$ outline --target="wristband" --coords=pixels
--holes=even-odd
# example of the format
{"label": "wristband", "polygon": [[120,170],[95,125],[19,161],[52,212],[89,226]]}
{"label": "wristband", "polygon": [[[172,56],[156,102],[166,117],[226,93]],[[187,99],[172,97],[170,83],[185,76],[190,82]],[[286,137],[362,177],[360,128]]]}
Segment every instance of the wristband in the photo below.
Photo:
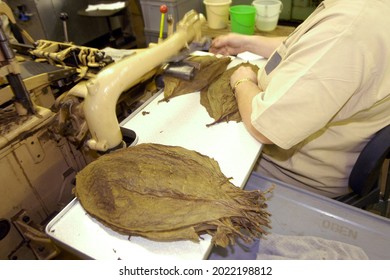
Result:
{"label": "wristband", "polygon": [[232,88],[232,90],[235,97],[236,95],[236,89],[238,85],[244,82],[251,81],[249,82],[254,82],[250,79],[248,78],[245,78],[237,80]]}

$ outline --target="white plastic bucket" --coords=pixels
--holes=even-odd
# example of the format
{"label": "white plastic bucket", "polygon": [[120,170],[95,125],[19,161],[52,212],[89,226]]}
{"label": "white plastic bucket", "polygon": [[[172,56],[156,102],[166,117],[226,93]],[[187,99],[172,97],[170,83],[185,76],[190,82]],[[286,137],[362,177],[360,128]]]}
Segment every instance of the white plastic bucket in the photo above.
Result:
{"label": "white plastic bucket", "polygon": [[227,27],[229,18],[229,8],[232,2],[231,0],[204,0],[204,4],[206,8],[206,14],[208,27],[212,29],[222,29]]}
{"label": "white plastic bucket", "polygon": [[256,0],[251,3],[256,9],[256,28],[261,31],[272,31],[276,28],[279,16],[283,8],[283,3],[279,0]]}

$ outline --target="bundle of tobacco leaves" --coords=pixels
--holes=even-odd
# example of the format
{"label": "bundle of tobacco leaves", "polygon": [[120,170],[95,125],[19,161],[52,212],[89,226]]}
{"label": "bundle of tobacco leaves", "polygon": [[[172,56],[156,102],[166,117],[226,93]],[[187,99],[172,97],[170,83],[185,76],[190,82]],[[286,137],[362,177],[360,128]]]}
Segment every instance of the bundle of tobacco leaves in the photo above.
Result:
{"label": "bundle of tobacco leaves", "polygon": [[230,84],[230,78],[233,73],[238,67],[243,66],[249,66],[257,73],[259,69],[258,66],[248,63],[243,63],[231,68],[226,71],[216,79],[208,86],[204,88],[201,92],[201,97],[200,102],[206,109],[209,114],[216,122],[206,125],[209,126],[223,121],[227,122],[232,121],[240,122],[242,120],[238,108],[237,102],[231,87]]}
{"label": "bundle of tobacco leaves", "polygon": [[164,76],[164,99],[160,101],[167,101],[172,98],[178,96],[185,94],[201,91],[204,87],[208,86],[211,82],[222,74],[226,69],[228,65],[231,61],[231,58],[227,57],[218,58],[215,56],[210,56],[192,56],[188,58],[186,62],[195,66],[195,75],[194,79],[189,81],[167,75]]}
{"label": "bundle of tobacco leaves", "polygon": [[235,186],[225,177],[216,161],[195,151],[176,146],[169,146],[157,144],[140,144],[123,150],[119,150],[103,156],[86,166],[77,176],[75,192],[86,212],[107,226],[118,232],[134,236],[141,236],[149,239],[161,241],[187,240],[198,241],[201,234],[211,234],[213,243],[224,247],[235,242],[237,237],[247,242],[264,234],[269,226],[269,215],[266,203],[265,193],[260,191],[245,191]]}
{"label": "bundle of tobacco leaves", "polygon": [[206,125],[209,126],[219,123],[223,121],[227,122],[232,121],[241,122],[241,117],[236,100],[232,91],[230,84],[230,77],[237,68],[241,66],[249,66],[257,73],[259,69],[258,66],[248,63],[243,63],[226,70],[228,65],[232,60],[228,57],[204,56],[193,56],[187,59],[187,63],[191,64],[196,66],[195,76],[193,80],[185,80],[168,75],[164,76],[164,97],[162,101],[167,101],[172,98],[181,95],[201,91],[201,96],[200,103],[205,107],[208,113],[215,121]]}

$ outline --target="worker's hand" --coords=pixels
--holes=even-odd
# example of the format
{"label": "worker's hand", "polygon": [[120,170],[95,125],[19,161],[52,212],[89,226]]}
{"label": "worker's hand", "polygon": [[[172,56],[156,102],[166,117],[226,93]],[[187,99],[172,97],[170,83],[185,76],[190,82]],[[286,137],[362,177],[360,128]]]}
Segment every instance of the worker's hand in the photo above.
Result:
{"label": "worker's hand", "polygon": [[237,81],[244,79],[249,79],[249,80],[257,85],[257,74],[253,71],[251,67],[247,66],[241,66],[234,72],[233,73],[230,79],[230,84],[232,88],[234,87]]}
{"label": "worker's hand", "polygon": [[257,35],[245,35],[233,33],[229,33],[229,34],[216,37],[212,42],[209,52],[216,54],[229,55],[235,56],[240,53],[247,51],[264,57],[265,58],[269,58],[276,49],[287,37],[269,37]]}
{"label": "worker's hand", "polygon": [[216,54],[229,55],[236,55],[247,50],[247,47],[245,43],[245,38],[248,36],[234,33],[229,33],[229,34],[216,37],[212,42],[209,52]]}

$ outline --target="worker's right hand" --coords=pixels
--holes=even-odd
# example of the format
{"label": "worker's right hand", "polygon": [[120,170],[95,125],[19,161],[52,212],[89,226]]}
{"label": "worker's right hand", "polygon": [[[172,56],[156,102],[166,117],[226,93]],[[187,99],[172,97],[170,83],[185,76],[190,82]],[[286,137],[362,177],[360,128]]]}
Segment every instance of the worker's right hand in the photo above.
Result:
{"label": "worker's right hand", "polygon": [[215,38],[212,42],[209,52],[216,54],[229,55],[236,55],[247,50],[247,47],[245,43],[246,40],[245,40],[248,35],[243,35],[234,33],[230,33],[226,35],[221,35]]}

